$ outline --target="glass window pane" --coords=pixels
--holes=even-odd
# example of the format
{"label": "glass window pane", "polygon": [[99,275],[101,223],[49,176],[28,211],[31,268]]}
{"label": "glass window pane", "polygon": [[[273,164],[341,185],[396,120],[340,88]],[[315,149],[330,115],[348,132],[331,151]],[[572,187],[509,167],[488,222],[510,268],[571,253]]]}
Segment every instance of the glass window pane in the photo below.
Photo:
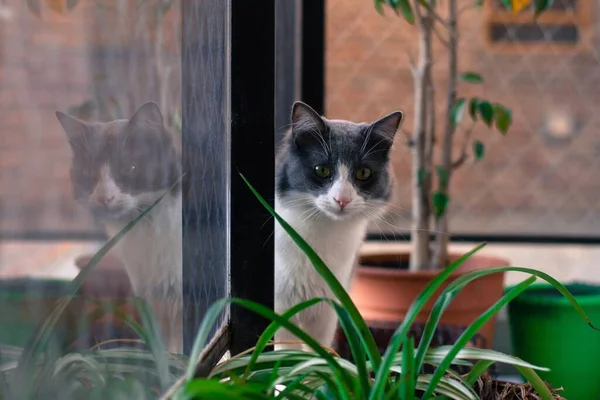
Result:
{"label": "glass window pane", "polygon": [[[208,304],[227,295],[227,186],[229,158],[226,135],[228,99],[225,77],[201,68],[219,63],[221,74],[225,73],[228,3],[201,10],[200,1],[186,1],[186,10],[180,0],[30,1],[11,0],[0,4],[2,48],[0,54],[0,137],[0,362],[19,360],[21,348],[31,349],[34,333],[54,311],[58,300],[71,293],[73,280],[95,253],[133,221],[130,229],[87,276],[77,294],[64,309],[43,346],[44,354],[53,355],[42,368],[55,368],[57,357],[84,351],[91,364],[76,363],[52,377],[21,381],[12,373],[15,390],[41,390],[50,398],[63,398],[75,392],[79,398],[90,398],[93,391],[101,398],[115,398],[112,384],[123,377],[139,381],[127,390],[143,390],[152,399],[182,373],[185,362],[165,356],[172,369],[165,382],[149,360],[149,347],[161,338],[167,351],[175,353],[189,352],[189,343]],[[85,379],[106,371],[108,351],[118,347],[126,358],[110,359],[115,369],[104,385],[79,385],[66,375],[76,371]],[[202,26],[198,41],[182,42],[182,27],[191,14],[216,22]],[[182,93],[182,71],[191,71],[205,73],[204,88],[189,84],[197,91]],[[194,182],[182,178],[183,172],[194,168]],[[147,314],[155,319],[156,333],[147,322]],[[193,243],[184,253],[183,245]],[[37,376],[28,370],[27,377]]]}

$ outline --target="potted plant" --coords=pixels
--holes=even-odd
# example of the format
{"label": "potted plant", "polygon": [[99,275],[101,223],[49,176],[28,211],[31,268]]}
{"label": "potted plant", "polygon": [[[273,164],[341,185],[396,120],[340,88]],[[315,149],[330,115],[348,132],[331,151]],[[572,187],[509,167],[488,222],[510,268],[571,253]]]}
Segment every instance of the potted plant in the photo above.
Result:
{"label": "potted plant", "polygon": [[[512,122],[511,110],[504,105],[479,97],[461,97],[460,84],[483,84],[483,77],[475,71],[460,71],[458,44],[460,34],[458,26],[459,10],[458,0],[439,2],[435,0],[375,0],[375,8],[382,14],[384,3],[417,29],[418,57],[410,66],[414,81],[414,115],[413,132],[408,141],[412,160],[411,184],[412,192],[412,215],[410,253],[393,250],[361,251],[357,261],[358,265],[351,289],[351,294],[359,309],[377,334],[381,346],[385,346],[396,325],[402,321],[415,296],[431,281],[436,274],[459,256],[448,252],[449,237],[448,212],[450,201],[450,186],[454,172],[470,158],[477,162],[483,158],[485,151],[484,143],[472,138],[473,128],[482,124],[503,135],[507,134]],[[464,290],[449,309],[442,322],[447,327],[457,333],[503,294],[504,275],[500,273],[489,276]],[[478,254],[467,261],[450,278],[449,282],[465,273],[490,267],[508,265],[508,260]],[[432,64],[437,61],[431,46],[436,39],[442,42],[442,51],[447,59],[445,84],[435,84],[432,78]],[[492,347],[495,322],[494,318],[480,330],[481,338],[471,344],[480,347]],[[431,309],[431,304],[427,304],[416,321],[424,324]],[[437,119],[438,104],[435,99],[445,98],[443,119]],[[446,338],[441,337],[439,345],[452,343],[457,337],[450,331]],[[536,15],[548,6],[548,2],[535,1]],[[481,7],[482,0],[472,2],[472,7]],[[511,7],[510,0],[502,0],[506,7]]]}

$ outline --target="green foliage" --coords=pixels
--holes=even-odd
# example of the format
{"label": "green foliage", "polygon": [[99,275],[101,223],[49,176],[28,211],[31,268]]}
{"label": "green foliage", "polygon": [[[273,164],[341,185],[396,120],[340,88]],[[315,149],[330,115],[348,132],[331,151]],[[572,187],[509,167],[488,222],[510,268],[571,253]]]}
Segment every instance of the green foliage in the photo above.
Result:
{"label": "green foliage", "polygon": [[[218,365],[211,373],[208,379],[189,379],[172,398],[181,400],[210,398],[209,393],[218,393],[226,398],[232,398],[236,395],[259,399],[273,398],[298,399],[370,399],[396,398],[406,400],[443,395],[450,399],[479,399],[473,388],[473,384],[489,366],[496,362],[512,364],[534,385],[541,399],[551,399],[552,395],[534,371],[545,369],[495,351],[464,347],[477,331],[496,313],[512,299],[523,291],[535,280],[533,276],[511,290],[470,325],[455,345],[435,349],[430,346],[436,327],[444,311],[465,285],[477,278],[504,270],[516,270],[538,276],[548,281],[571,300],[578,312],[583,310],[561,284],[541,272],[516,267],[494,268],[465,275],[448,285],[437,300],[426,326],[419,347],[408,336],[409,329],[425,304],[449,276],[466,260],[484,246],[480,245],[438,274],[415,300],[402,323],[395,331],[382,358],[373,362],[367,355],[372,338],[370,331],[362,331],[363,322],[360,314],[353,312],[354,306],[345,295],[335,301],[326,299],[317,299],[299,304],[279,317],[263,307],[242,299],[225,299],[216,307],[224,307],[225,303],[233,303],[249,308],[274,321],[262,335],[252,353],[235,357]],[[281,350],[263,353],[268,340],[281,327],[289,329],[292,316],[320,302],[324,302],[335,308],[350,345],[355,363],[330,355],[310,338],[307,343],[313,351]],[[260,196],[246,181],[261,202],[299,246],[304,250],[311,248]],[[340,288],[334,275],[321,272],[322,262],[314,252],[304,251],[331,288]],[[455,365],[469,365],[473,368],[465,378],[453,371]],[[421,368],[425,364],[439,367],[434,374],[421,374]],[[307,335],[296,327],[294,334]],[[417,397],[417,391],[425,392],[425,396]],[[367,357],[367,363],[359,362]],[[588,323],[590,319],[581,314]]]}
{"label": "green foliage", "polygon": [[469,114],[471,118],[473,121],[477,121],[477,117],[479,98],[475,97],[474,97],[470,99],[469,104]]}
{"label": "green foliage", "polygon": [[483,79],[481,75],[475,72],[464,72],[459,78],[459,80],[465,81],[471,83],[483,83]]}
{"label": "green foliage", "polygon": [[494,111],[492,106],[490,102],[486,100],[479,100],[477,104],[477,110],[483,121],[490,128],[494,118]]}
{"label": "green foliage", "polygon": [[432,195],[432,207],[433,213],[436,218],[443,216],[449,203],[449,198],[445,192],[437,190]]}
{"label": "green foliage", "polygon": [[[558,282],[546,274],[532,269],[515,267],[500,267],[476,271],[459,277],[442,290],[433,307],[418,347],[409,335],[410,328],[425,305],[454,271],[483,246],[478,246],[441,271],[417,297],[409,309],[403,322],[397,327],[383,355],[378,351],[372,334],[344,288],[319,257],[309,246],[242,177],[258,199],[304,252],[335,295],[335,299],[315,298],[298,304],[282,314],[277,314],[263,305],[242,299],[228,298],[215,302],[206,313],[195,340],[190,360],[166,354],[154,335],[152,316],[142,317],[143,326],[127,320],[150,347],[150,351],[125,348],[56,355],[49,349],[34,348],[38,355],[26,370],[27,384],[36,389],[25,392],[15,391],[15,373],[26,354],[33,353],[30,349],[22,350],[5,346],[0,347],[0,383],[3,389],[20,395],[2,397],[29,399],[41,392],[48,398],[101,399],[154,399],[165,390],[166,384],[175,384],[168,399],[307,399],[374,400],[392,398],[406,400],[428,399],[433,396],[459,400],[479,400],[472,384],[493,364],[499,362],[514,365],[536,390],[540,399],[551,400],[553,395],[535,371],[547,369],[495,351],[465,347],[479,329],[503,307],[527,288],[538,277],[547,281],[568,298],[582,318],[591,326],[589,319],[572,295]],[[527,273],[530,277],[515,287],[477,318],[463,333],[454,345],[432,348],[431,343],[437,326],[445,310],[465,286],[474,280],[500,271],[515,271]],[[255,347],[216,366],[206,378],[194,378],[195,362],[208,341],[210,332],[228,304],[236,304],[259,314],[272,322],[259,338]],[[354,363],[332,354],[292,322],[294,315],[318,304],[334,309],[349,343]],[[264,351],[279,328],[289,329],[313,351],[291,350]],[[459,375],[454,369],[459,365],[472,367],[466,376]],[[421,373],[424,364],[437,367],[433,374]],[[42,329],[51,330],[54,317],[49,316]],[[83,268],[79,282],[90,269]]]}
{"label": "green foliage", "polygon": [[552,4],[553,0],[534,0],[534,14],[536,19],[542,12],[543,12],[549,9]]}
{"label": "green foliage", "polygon": [[461,121],[463,117],[466,105],[466,99],[462,98],[458,98],[454,103],[450,114],[453,126],[457,126]]}
{"label": "green foliage", "polygon": [[506,134],[512,123],[512,115],[511,110],[506,107],[499,104],[494,104],[493,108],[494,112],[495,122],[496,120],[496,127],[502,134]]}
{"label": "green foliage", "polygon": [[[58,301],[54,309],[39,325],[25,347],[16,358],[10,360],[9,366],[3,365],[0,371],[5,374],[4,379],[10,389],[9,393],[13,395],[17,392],[21,398],[27,399],[38,394],[39,390],[48,391],[48,387],[56,387],[58,391],[68,386],[57,385],[60,381],[59,372],[63,371],[65,360],[70,358],[78,362],[74,365],[99,368],[92,372],[90,382],[104,382],[104,375],[99,369],[101,365],[94,359],[94,355],[89,358],[77,353],[62,357],[50,346],[50,339],[54,333],[58,322],[64,311],[76,295],[84,280],[91,271],[100,261],[123,237],[127,233],[153,209],[169,191],[168,190],[153,203],[130,222],[98,251],[70,284],[69,295]],[[168,378],[168,367],[165,362],[164,356],[164,346],[158,334],[156,324],[153,320],[153,314],[146,309],[140,308],[144,325],[143,330],[148,333],[145,337],[147,345],[156,361],[154,371],[158,374],[160,387],[165,387],[172,383]],[[66,373],[66,380],[78,377],[70,366]],[[0,353],[3,357],[0,362],[4,363],[7,352],[3,348]],[[73,390],[82,390],[76,384]],[[171,188],[179,184],[181,177]],[[102,351],[91,354],[104,354]],[[142,327],[133,327],[141,331]],[[94,380],[93,376],[97,376],[99,380]]]}
{"label": "green foliage", "polygon": [[410,24],[414,24],[414,14],[409,0],[387,0],[390,5],[396,10],[399,9],[403,16],[406,21]]}
{"label": "green foliage", "polygon": [[449,171],[442,166],[436,166],[436,168],[438,179],[438,186],[439,188],[444,190],[447,188],[449,181]]}
{"label": "green foliage", "polygon": [[383,5],[386,4],[397,14],[402,14],[405,20],[410,24],[414,24],[414,13],[411,5],[409,0],[374,0],[374,5],[377,12],[383,15]]}
{"label": "green foliage", "polygon": [[484,155],[485,149],[484,144],[481,142],[477,140],[473,142],[473,151],[475,158],[476,162],[482,159]]}

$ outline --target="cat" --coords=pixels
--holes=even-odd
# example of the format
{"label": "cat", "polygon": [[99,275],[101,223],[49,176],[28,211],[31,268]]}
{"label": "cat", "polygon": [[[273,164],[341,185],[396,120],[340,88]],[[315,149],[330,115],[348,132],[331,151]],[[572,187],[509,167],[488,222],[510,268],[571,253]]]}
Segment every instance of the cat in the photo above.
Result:
{"label": "cat", "polygon": [[147,102],[140,106],[129,119],[121,119],[108,122],[85,122],[59,111],[55,113],[67,137],[72,153],[70,175],[74,198],[86,208],[97,221],[103,223],[109,236],[113,237],[128,223],[166,192],[166,196],[115,245],[115,253],[123,263],[135,295],[145,300],[153,307],[169,352],[181,354],[183,337],[182,265],[182,219],[181,215],[182,199],[180,185],[172,186],[181,178],[181,138],[164,126],[162,112],[155,102]]}
{"label": "cat", "polygon": [[[319,255],[344,287],[349,287],[358,250],[364,239],[369,221],[385,212],[392,192],[394,181],[390,164],[390,152],[396,132],[403,119],[403,111],[393,112],[369,124],[340,120],[330,120],[321,116],[305,103],[297,102],[292,106],[291,127],[284,136],[276,160],[276,186],[275,209],[308,243]],[[275,232],[275,312],[282,313],[300,302],[317,297],[333,298],[333,294],[307,257],[280,225],[276,223]],[[321,302],[297,315],[292,321],[322,345],[331,347],[337,326],[337,315],[329,304]],[[275,336],[276,344],[275,349],[305,348],[305,344],[291,344],[300,340],[286,330],[280,329]]]}

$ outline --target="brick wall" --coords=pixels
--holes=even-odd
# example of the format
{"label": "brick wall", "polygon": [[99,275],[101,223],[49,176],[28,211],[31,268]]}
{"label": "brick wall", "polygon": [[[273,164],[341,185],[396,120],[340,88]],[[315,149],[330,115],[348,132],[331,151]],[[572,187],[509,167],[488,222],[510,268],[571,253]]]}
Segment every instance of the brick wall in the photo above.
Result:
{"label": "brick wall", "polygon": [[[459,26],[461,31],[459,68],[463,71],[477,71],[483,75],[486,84],[478,86],[460,82],[459,96],[479,95],[510,106],[513,110],[513,126],[506,137],[479,125],[473,136],[487,144],[485,159],[477,164],[471,163],[458,170],[453,179],[451,208],[454,231],[509,233],[547,233],[600,234],[600,181],[596,173],[600,166],[600,122],[596,106],[600,100],[600,61],[594,29],[586,30],[582,36],[583,53],[560,51],[546,43],[546,54],[534,55],[531,51],[493,52],[485,44],[483,33],[484,13],[475,10],[463,12]],[[413,124],[413,86],[408,64],[409,57],[416,59],[416,30],[388,9],[383,17],[373,9],[373,1],[355,0],[327,0],[326,112],[330,117],[368,121],[399,108],[407,112],[403,128],[409,133]],[[400,138],[395,143],[393,161],[399,184],[393,224],[400,229],[409,228],[410,200],[409,184],[410,156],[408,149]],[[546,117],[564,111],[578,120],[579,130],[571,141],[554,143],[545,139],[541,128]],[[434,49],[434,78],[438,88],[438,126],[442,125],[447,57],[438,41]],[[456,146],[460,146],[462,137],[458,134]],[[380,223],[380,228],[386,230],[387,224]]]}
{"label": "brick wall", "polygon": [[[63,132],[54,114],[56,110],[65,111],[99,95],[115,97],[120,104],[123,114],[128,114],[145,100],[161,101],[156,85],[148,84],[157,82],[154,39],[156,34],[156,24],[141,19],[141,8],[129,7],[126,11],[116,9],[116,1],[81,0],[73,11],[61,15],[46,8],[42,8],[42,19],[35,17],[21,0],[4,1],[0,11],[1,46],[0,51],[0,231],[79,230],[94,229],[88,217],[72,199],[68,173],[71,154]],[[164,21],[165,30],[163,48],[168,47],[175,64],[171,79],[178,82],[178,50],[177,25],[180,21],[178,5],[174,6]],[[165,102],[179,101],[179,89],[171,86]]]}
{"label": "brick wall", "polygon": [[[600,141],[598,112],[600,73],[595,34],[584,38],[586,51],[577,55],[550,51],[548,55],[492,53],[481,38],[482,18],[469,10],[461,18],[460,69],[481,71],[487,83],[479,87],[460,84],[460,96],[482,95],[513,107],[514,125],[506,138],[480,127],[474,135],[486,143],[486,157],[481,163],[467,165],[456,173],[452,189],[453,226],[459,231],[600,233],[599,212],[600,179],[595,176],[599,166]],[[139,9],[132,7],[125,13],[110,13],[111,1],[82,0],[70,14],[60,15],[44,8],[42,20],[27,11],[24,1],[10,0],[0,9],[2,46],[0,54],[0,230],[27,230],[87,229],[91,227],[89,219],[71,199],[68,172],[70,152],[53,112],[81,103],[102,91],[118,95],[136,93],[127,110],[153,97],[154,87],[149,86],[153,63],[146,58],[152,51],[155,25],[139,20]],[[410,131],[412,125],[413,97],[411,76],[407,66],[408,54],[417,54],[414,29],[388,10],[384,17],[376,13],[370,0],[327,0],[327,113],[330,117],[370,120],[399,107],[406,112],[405,130]],[[408,182],[410,163],[408,149],[398,140],[394,152],[394,164],[399,183],[394,225],[402,229],[408,226],[407,214],[410,208]],[[564,109],[579,120],[580,128],[574,139],[564,143],[549,143],[540,130],[545,117]],[[179,21],[177,6],[166,17],[165,46],[175,63],[179,60],[176,32]],[[445,60],[439,45],[434,49],[438,61],[434,66],[437,83],[444,85]],[[168,103],[179,99],[178,85],[170,85]],[[109,70],[111,75],[99,84],[97,73]]]}

